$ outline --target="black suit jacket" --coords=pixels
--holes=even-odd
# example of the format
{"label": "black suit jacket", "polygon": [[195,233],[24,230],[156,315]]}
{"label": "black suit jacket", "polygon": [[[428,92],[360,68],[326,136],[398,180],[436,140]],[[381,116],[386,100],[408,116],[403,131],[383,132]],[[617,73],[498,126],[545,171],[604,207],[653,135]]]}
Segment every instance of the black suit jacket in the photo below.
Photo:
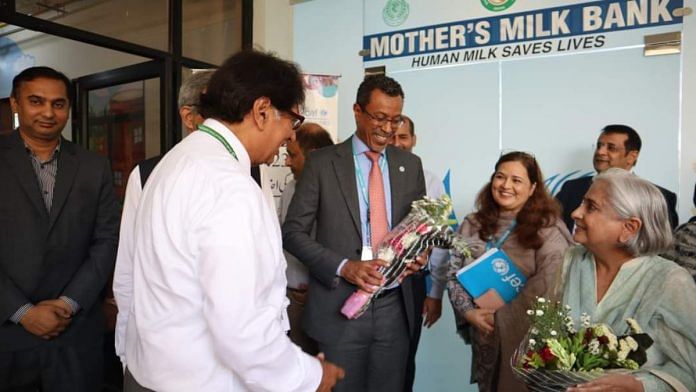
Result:
{"label": "black suit jacket", "polygon": [[[589,189],[593,181],[593,177],[583,177],[576,179],[567,181],[563,185],[556,198],[562,206],[562,217],[570,232],[572,232],[574,222],[570,215],[581,203],[584,196]],[[673,230],[678,225],[678,216],[676,210],[676,194],[657,185],[655,185],[664,196],[667,206],[670,224]]]}
{"label": "black suit jacket", "polygon": [[[46,210],[35,174],[21,137],[16,131],[0,137],[0,238],[0,351],[12,351],[25,349],[44,344],[76,344],[82,341],[98,341],[103,333],[103,319],[98,300],[113,270],[117,245],[120,208],[114,193],[111,172],[107,159],[62,139],[51,212]],[[77,302],[81,308],[65,332],[53,340],[45,341],[27,332],[22,326],[13,323],[8,319],[25,303],[36,303],[48,299],[55,299],[64,294]]]}
{"label": "black suit jacket", "polygon": [[[283,227],[284,248],[304,263],[310,271],[309,293],[303,316],[303,326],[309,335],[321,342],[332,342],[339,338],[350,321],[339,312],[345,300],[356,290],[355,286],[336,276],[336,270],[343,259],[360,259],[362,246],[361,222],[352,148],[352,138],[348,138],[345,142],[310,153],[289,208]],[[424,176],[420,159],[412,154],[388,145],[386,150],[391,188],[392,224],[396,225],[409,213],[411,202],[425,196]],[[410,333],[415,331],[416,316],[414,311],[412,277],[402,281],[401,287]],[[309,235],[316,221],[316,240]]]}

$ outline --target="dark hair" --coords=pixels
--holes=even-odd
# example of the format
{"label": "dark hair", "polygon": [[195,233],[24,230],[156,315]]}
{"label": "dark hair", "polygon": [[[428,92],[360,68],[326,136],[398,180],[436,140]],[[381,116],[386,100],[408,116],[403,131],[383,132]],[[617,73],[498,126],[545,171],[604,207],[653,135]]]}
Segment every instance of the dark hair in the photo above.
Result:
{"label": "dark hair", "polygon": [[357,92],[356,103],[364,110],[369,103],[372,91],[379,90],[391,97],[395,97],[399,96],[404,98],[404,93],[399,83],[395,80],[385,75],[371,75],[366,77],[360,85]]}
{"label": "dark hair", "polygon": [[296,132],[296,141],[300,149],[305,156],[311,151],[334,144],[328,132],[318,124],[314,123],[308,122],[303,124]]}
{"label": "dark hair", "polygon": [[517,215],[516,219],[517,225],[514,230],[518,241],[524,248],[539,249],[543,244],[543,240],[538,233],[541,228],[553,226],[560,215],[560,206],[556,200],[550,196],[545,187],[541,171],[534,157],[527,153],[515,151],[502,155],[496,163],[494,172],[491,176],[491,180],[486,184],[478,194],[476,202],[477,211],[474,215],[480,225],[479,236],[485,242],[498,231],[498,221],[500,214],[500,210],[492,195],[491,184],[493,177],[503,162],[518,162],[523,165],[532,184],[536,184],[535,190]]}
{"label": "dark hair", "polygon": [[237,53],[228,58],[212,76],[205,93],[201,94],[201,100],[200,114],[205,118],[214,118],[233,123],[241,122],[246,114],[250,112],[254,103],[258,98],[265,97],[269,98],[273,106],[282,111],[287,111],[304,102],[305,94],[299,69],[295,64],[281,59],[271,54],[253,50],[246,50]]}
{"label": "dark hair", "polygon": [[620,134],[628,136],[626,142],[625,140],[624,146],[626,153],[632,151],[636,151],[640,152],[642,146],[642,142],[640,137],[636,131],[629,126],[620,124],[613,124],[605,126],[602,130],[602,134]]}
{"label": "dark hair", "polygon": [[70,99],[71,89],[71,83],[69,78],[64,74],[52,68],[44,66],[29,67],[25,69],[13,78],[11,95],[17,100],[19,92],[22,83],[32,81],[38,78],[46,78],[61,81],[65,85],[66,93],[68,96],[69,101],[73,101]]}
{"label": "dark hair", "polygon": [[411,118],[409,116],[403,115],[402,116],[402,117],[405,121],[409,123],[410,135],[413,136],[415,135],[415,125]]}

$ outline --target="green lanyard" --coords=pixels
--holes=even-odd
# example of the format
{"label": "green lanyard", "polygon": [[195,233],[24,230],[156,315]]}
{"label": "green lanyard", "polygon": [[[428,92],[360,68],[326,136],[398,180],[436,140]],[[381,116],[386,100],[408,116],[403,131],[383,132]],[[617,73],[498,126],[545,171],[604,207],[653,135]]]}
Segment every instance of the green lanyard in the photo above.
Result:
{"label": "green lanyard", "polygon": [[210,135],[219,141],[227,150],[232,156],[235,160],[239,161],[239,160],[233,148],[223,136],[213,129],[200,123],[198,127],[198,131],[199,130]]}

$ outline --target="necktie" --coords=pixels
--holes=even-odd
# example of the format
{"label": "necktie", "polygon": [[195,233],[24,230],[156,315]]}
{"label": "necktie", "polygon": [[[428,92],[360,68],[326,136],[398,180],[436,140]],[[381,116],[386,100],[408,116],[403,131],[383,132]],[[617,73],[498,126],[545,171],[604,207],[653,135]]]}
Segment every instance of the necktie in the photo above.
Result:
{"label": "necktie", "polygon": [[375,251],[388,231],[388,224],[382,174],[379,164],[380,153],[369,151],[365,154],[372,162],[372,166],[369,175],[368,191],[369,199],[369,214],[371,238],[371,246]]}

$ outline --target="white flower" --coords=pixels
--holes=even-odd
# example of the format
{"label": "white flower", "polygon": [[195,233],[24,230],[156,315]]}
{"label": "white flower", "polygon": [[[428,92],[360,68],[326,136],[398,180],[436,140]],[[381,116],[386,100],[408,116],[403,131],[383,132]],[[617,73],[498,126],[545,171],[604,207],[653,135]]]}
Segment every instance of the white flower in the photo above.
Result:
{"label": "white flower", "polygon": [[600,353],[600,344],[598,340],[596,339],[592,339],[588,346],[589,350],[590,353],[594,355],[599,355]]}
{"label": "white flower", "polygon": [[640,326],[636,320],[632,318],[627,318],[626,321],[630,328],[632,333],[634,334],[638,334],[642,333],[642,330]]}
{"label": "white flower", "polygon": [[381,248],[378,253],[377,257],[380,259],[385,261],[389,263],[393,260],[396,255],[393,249],[389,246],[386,247],[382,248]]}
{"label": "white flower", "polygon": [[569,310],[567,311],[571,310],[571,307],[570,306],[566,304],[565,306],[564,306],[566,310]]}
{"label": "white flower", "polygon": [[565,327],[568,332],[572,334],[576,333],[574,322],[572,318],[570,317],[566,317],[565,320]]}
{"label": "white flower", "polygon": [[550,333],[552,336],[557,336],[558,333],[554,330],[551,330]]}
{"label": "white flower", "polygon": [[546,302],[545,298],[541,297],[540,297],[536,300],[540,303],[544,303]]}
{"label": "white flower", "polygon": [[634,351],[638,349],[638,344],[635,339],[630,336],[628,336],[623,339],[622,340],[623,342],[624,340],[631,350],[632,351]]}
{"label": "white flower", "polygon": [[539,332],[537,328],[536,327],[532,327],[532,330],[531,328],[530,332],[532,335],[537,335]]}
{"label": "white flower", "polygon": [[580,318],[581,320],[581,325],[586,328],[590,326],[590,320],[591,320],[590,316],[586,313],[582,313]]}
{"label": "white flower", "polygon": [[536,344],[536,340],[534,339],[529,339],[529,343],[530,347],[534,347]]}
{"label": "white flower", "polygon": [[612,333],[608,331],[607,335],[606,335],[609,341],[608,346],[609,349],[612,350],[616,350],[618,342],[617,341],[617,337]]}
{"label": "white flower", "polygon": [[619,348],[620,348],[617,354],[617,358],[621,361],[625,360],[631,350],[629,345],[628,344],[625,340],[626,339],[622,339],[619,343]]}
{"label": "white flower", "polygon": [[536,310],[536,315],[539,316],[543,316],[544,313],[543,310],[539,309]]}
{"label": "white flower", "polygon": [[402,237],[401,241],[400,241],[402,245],[405,249],[408,248],[415,242],[419,239],[419,235],[418,234],[414,232],[410,232]]}
{"label": "white flower", "polygon": [[528,309],[527,311],[527,315],[534,315],[534,311],[532,309]]}

